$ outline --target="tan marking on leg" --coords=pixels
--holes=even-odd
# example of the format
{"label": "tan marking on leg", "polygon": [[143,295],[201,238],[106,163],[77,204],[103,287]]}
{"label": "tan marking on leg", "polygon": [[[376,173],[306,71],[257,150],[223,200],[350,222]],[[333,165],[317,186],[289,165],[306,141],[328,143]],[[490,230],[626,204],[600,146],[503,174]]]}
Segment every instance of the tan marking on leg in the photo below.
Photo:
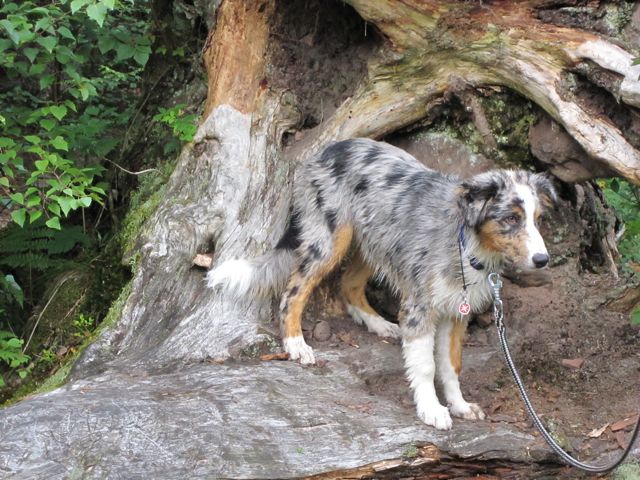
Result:
{"label": "tan marking on leg", "polygon": [[457,375],[460,375],[462,364],[462,345],[465,335],[467,325],[465,321],[454,320],[450,335],[450,343],[449,354],[451,363]]}
{"label": "tan marking on leg", "polygon": [[363,260],[361,254],[357,252],[343,275],[341,283],[341,292],[345,302],[354,306],[371,315],[380,316],[370,305],[365,294],[365,289],[368,281],[372,274],[372,270]]}
{"label": "tan marking on leg", "polygon": [[287,291],[291,288],[298,286],[298,291],[287,302],[287,308],[285,317],[282,326],[282,333],[283,339],[291,337],[302,336],[301,320],[303,311],[310,296],[315,288],[327,274],[331,272],[342,259],[349,249],[353,235],[353,229],[351,225],[345,225],[337,229],[334,234],[334,240],[332,253],[328,260],[314,268],[313,272],[309,276],[302,278],[298,272],[294,273],[290,281]]}

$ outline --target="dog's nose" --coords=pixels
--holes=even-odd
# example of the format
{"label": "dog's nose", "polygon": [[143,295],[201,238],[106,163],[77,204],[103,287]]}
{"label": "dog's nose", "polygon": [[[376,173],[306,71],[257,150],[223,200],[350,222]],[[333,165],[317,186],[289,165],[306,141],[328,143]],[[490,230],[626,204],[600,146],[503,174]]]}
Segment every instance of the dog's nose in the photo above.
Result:
{"label": "dog's nose", "polygon": [[541,268],[547,265],[547,264],[549,260],[549,255],[545,253],[537,253],[533,255],[532,260],[536,268]]}

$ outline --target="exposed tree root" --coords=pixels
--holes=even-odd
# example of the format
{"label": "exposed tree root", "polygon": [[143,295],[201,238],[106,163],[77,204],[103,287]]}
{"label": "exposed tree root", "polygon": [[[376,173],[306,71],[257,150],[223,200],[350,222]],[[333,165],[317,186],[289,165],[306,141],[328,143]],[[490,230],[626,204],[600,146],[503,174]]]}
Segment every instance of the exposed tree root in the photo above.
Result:
{"label": "exposed tree root", "polygon": [[565,78],[580,62],[589,61],[624,78],[613,92],[624,102],[633,107],[639,104],[640,83],[637,79],[640,67],[632,66],[632,54],[591,33],[542,23],[534,16],[535,8],[546,2],[497,2],[485,7],[469,2],[361,0],[349,0],[351,4],[365,20],[376,26],[392,46],[371,66],[368,80],[323,126],[316,145],[332,138],[363,136],[379,137],[419,120],[427,114],[429,106],[449,89],[452,79],[463,78],[469,86],[502,85],[517,91],[537,104],[566,129],[592,159],[636,184],[640,184],[640,154],[607,116],[595,116],[571,96]]}
{"label": "exposed tree root", "polygon": [[412,478],[427,480],[444,480],[466,478],[501,479],[517,479],[532,478],[536,476],[547,476],[554,478],[562,478],[561,472],[564,468],[558,464],[542,463],[523,464],[525,463],[497,460],[461,459],[440,451],[434,444],[428,444],[421,446],[413,446],[409,448],[405,457],[380,461],[375,463],[351,469],[334,471],[306,477],[310,480],[353,480]]}

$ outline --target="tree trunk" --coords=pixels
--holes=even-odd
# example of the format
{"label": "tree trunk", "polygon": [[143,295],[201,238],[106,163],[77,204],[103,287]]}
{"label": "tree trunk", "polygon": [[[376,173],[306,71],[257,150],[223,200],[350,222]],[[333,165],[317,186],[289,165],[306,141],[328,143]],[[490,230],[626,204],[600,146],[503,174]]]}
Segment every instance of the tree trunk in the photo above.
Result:
{"label": "tree trunk", "polygon": [[[96,428],[82,426],[93,417],[82,411],[75,412],[66,442],[101,441],[104,446],[90,446],[92,456],[106,455],[109,445],[124,451],[128,446],[142,457],[132,472],[162,472],[177,479],[188,470],[210,475],[271,478],[353,468],[389,458],[399,458],[409,442],[432,442],[454,455],[525,460],[525,450],[539,459],[548,458],[533,437],[502,424],[492,441],[481,443],[493,427],[475,424],[448,439],[413,422],[411,409],[380,406],[373,425],[359,413],[343,414],[345,409],[303,390],[297,403],[288,396],[307,385],[328,396],[333,389],[348,389],[347,382],[289,364],[218,366],[230,357],[245,359],[257,350],[272,347],[276,336],[271,301],[238,302],[205,288],[203,271],[193,268],[190,261],[197,253],[214,252],[214,264],[233,257],[251,257],[275,246],[287,220],[294,167],[330,140],[361,136],[380,138],[425,120],[453,95],[468,99],[478,124],[483,124],[481,107],[474,103],[478,89],[504,87],[530,99],[561,125],[599,169],[640,185],[640,150],[631,135],[606,114],[605,104],[587,103],[571,79],[582,71],[608,73],[598,85],[634,116],[640,103],[639,66],[632,66],[633,55],[597,34],[541,22],[540,11],[562,1],[495,2],[416,0],[347,0],[378,38],[361,81],[333,112],[312,128],[304,129],[305,113],[297,79],[285,86],[270,63],[283,39],[274,28],[285,8],[272,0],[224,0],[217,11],[217,22],[203,55],[209,82],[205,113],[194,141],[184,149],[160,206],[141,234],[132,288],[117,322],[86,350],[74,367],[70,385],[47,396],[17,405],[1,415],[17,415],[11,424],[11,438],[22,438],[6,447],[45,451],[50,470],[17,457],[7,468],[33,472],[59,472],[65,462],[87,469],[92,460],[83,453],[65,451],[62,440],[36,438],[25,422],[48,399],[58,405],[50,410],[63,417],[65,401],[110,414],[98,417]],[[253,407],[242,398],[251,389],[261,391],[266,401],[281,409],[282,430],[276,417],[256,406],[256,415],[244,414]],[[151,432],[146,446],[173,460],[174,471],[134,443],[138,430]],[[128,415],[136,425],[137,405],[146,415],[139,430],[124,425]],[[359,455],[338,454],[336,449],[350,450],[354,437],[363,440]],[[239,444],[224,437],[208,437],[208,420],[215,429],[220,427]],[[108,476],[126,469],[111,462],[100,470]],[[169,439],[155,423],[167,422],[176,428]],[[218,394],[247,408],[233,413]],[[107,405],[123,389],[121,411]],[[174,448],[188,434],[193,450]],[[249,422],[256,424],[235,438],[233,430]],[[331,423],[347,425],[342,433],[327,432]],[[109,438],[109,422],[114,423],[120,439]],[[55,431],[59,418],[42,419]],[[353,375],[341,367],[332,367],[346,379]],[[353,391],[354,403],[367,401],[362,394]],[[81,397],[77,389],[102,392]],[[390,364],[402,375],[397,358]],[[306,416],[306,403],[317,409]],[[298,445],[310,456],[306,457],[295,451]],[[285,445],[273,440],[279,431]],[[184,418],[172,418],[172,407]],[[141,394],[140,404],[136,404],[135,390]],[[321,447],[333,454],[322,457]],[[212,365],[193,364],[212,360]]]}

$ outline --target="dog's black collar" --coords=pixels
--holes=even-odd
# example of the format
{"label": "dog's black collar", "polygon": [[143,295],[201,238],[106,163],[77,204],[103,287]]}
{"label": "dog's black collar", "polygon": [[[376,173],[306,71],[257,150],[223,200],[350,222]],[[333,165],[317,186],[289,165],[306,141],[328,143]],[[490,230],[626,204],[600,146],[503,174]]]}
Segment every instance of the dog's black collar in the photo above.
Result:
{"label": "dog's black collar", "polygon": [[[461,225],[459,231],[458,237],[458,241],[462,252],[466,249],[467,244],[466,239],[464,233],[464,225]],[[470,265],[476,270],[482,270],[485,268],[483,263],[478,260],[475,256],[470,255],[468,258]]]}

